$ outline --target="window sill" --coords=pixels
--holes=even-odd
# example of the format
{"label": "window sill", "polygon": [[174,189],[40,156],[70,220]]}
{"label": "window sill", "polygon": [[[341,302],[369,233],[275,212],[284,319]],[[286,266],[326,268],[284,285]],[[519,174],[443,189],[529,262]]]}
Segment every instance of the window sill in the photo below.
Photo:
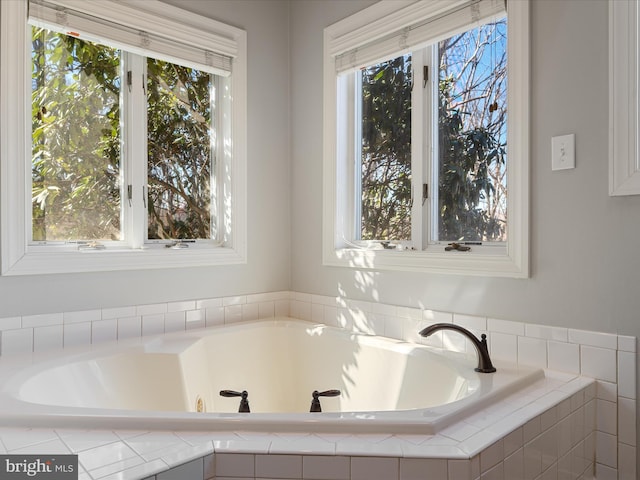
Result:
{"label": "window sill", "polygon": [[69,250],[56,252],[46,251],[27,251],[24,255],[11,265],[3,267],[3,275],[27,275],[110,271],[179,268],[239,264],[246,264],[246,254],[235,249],[222,247],[211,247],[212,248],[177,249],[163,248],[135,249],[126,249],[122,248],[99,250]]}
{"label": "window sill", "polygon": [[400,251],[392,250],[371,250],[346,248],[325,252],[324,265],[331,266],[364,269],[395,271],[409,271],[427,273],[439,273],[493,277],[528,278],[528,265],[524,265],[521,260],[522,256],[513,255],[504,248],[486,248],[471,252],[418,251],[404,250]]}

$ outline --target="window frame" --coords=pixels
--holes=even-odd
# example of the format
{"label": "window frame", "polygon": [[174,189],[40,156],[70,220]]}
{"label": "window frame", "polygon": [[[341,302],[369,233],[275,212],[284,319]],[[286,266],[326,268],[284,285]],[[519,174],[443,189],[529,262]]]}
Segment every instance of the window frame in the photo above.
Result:
{"label": "window frame", "polygon": [[638,117],[640,110],[638,91],[639,82],[638,73],[638,32],[640,20],[637,2],[628,0],[609,1],[609,196],[640,195],[640,156],[638,128]]}
{"label": "window frame", "polygon": [[[495,247],[473,248],[468,252],[445,252],[443,246],[419,240],[426,248],[418,250],[396,250],[367,248],[352,242],[350,203],[351,175],[346,145],[350,142],[345,134],[348,114],[345,110],[345,100],[338,85],[346,75],[336,75],[336,63],[338,55],[377,39],[384,38],[407,29],[418,19],[424,21],[442,14],[440,2],[424,0],[412,3],[384,0],[326,28],[324,34],[323,184],[323,264],[329,266],[469,275],[525,278],[529,276],[529,19],[529,1],[506,1],[509,21],[507,45],[509,125],[507,137],[509,165],[507,171],[507,183],[509,190],[507,209],[509,213],[506,248]],[[434,128],[428,124],[428,117],[415,112],[412,116],[412,143],[415,129]],[[423,152],[422,144],[412,146],[412,155],[431,155],[428,151]],[[430,162],[424,167],[430,176]],[[414,209],[418,203],[414,192]],[[427,234],[422,227],[421,236]],[[416,233],[412,225],[412,236]]]}
{"label": "window frame", "polygon": [[[246,225],[246,195],[247,51],[245,31],[156,1],[143,2],[103,0],[96,5],[109,11],[112,18],[121,15],[124,21],[134,10],[138,20],[158,31],[182,24],[198,26],[207,25],[208,35],[219,39],[221,45],[234,45],[237,51],[233,59],[233,73],[228,79],[226,101],[230,107],[224,119],[230,134],[227,140],[232,148],[225,148],[221,162],[225,175],[222,185],[223,194],[218,211],[218,223],[226,225],[222,245],[206,242],[187,249],[169,249],[160,244],[144,243],[144,239],[139,237],[125,247],[115,245],[105,250],[78,250],[77,245],[29,245],[31,197],[31,153],[30,30],[27,0],[0,3],[0,98],[0,275],[14,275],[128,270],[238,264],[246,263],[247,250]],[[142,196],[139,191],[137,196],[142,204]]]}

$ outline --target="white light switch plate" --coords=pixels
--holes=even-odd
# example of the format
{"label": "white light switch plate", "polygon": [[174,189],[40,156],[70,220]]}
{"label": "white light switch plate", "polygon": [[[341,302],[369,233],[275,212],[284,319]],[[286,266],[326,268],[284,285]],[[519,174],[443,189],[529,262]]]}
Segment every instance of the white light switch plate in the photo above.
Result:
{"label": "white light switch plate", "polygon": [[575,133],[567,135],[552,137],[552,170],[562,170],[575,168]]}

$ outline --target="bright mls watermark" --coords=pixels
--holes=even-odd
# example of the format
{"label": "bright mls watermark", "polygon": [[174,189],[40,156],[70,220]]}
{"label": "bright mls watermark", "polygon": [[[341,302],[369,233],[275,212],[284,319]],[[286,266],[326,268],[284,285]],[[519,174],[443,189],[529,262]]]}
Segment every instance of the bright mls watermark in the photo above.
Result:
{"label": "bright mls watermark", "polygon": [[0,480],[28,480],[33,479],[62,480],[78,480],[78,455],[0,455]]}

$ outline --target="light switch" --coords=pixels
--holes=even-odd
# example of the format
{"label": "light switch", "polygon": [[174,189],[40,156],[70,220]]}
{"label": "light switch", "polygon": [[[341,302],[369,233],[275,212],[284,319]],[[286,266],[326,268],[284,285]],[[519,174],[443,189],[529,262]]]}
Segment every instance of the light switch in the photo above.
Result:
{"label": "light switch", "polygon": [[575,134],[568,134],[570,135],[557,136],[552,138],[552,170],[562,170],[575,168]]}

